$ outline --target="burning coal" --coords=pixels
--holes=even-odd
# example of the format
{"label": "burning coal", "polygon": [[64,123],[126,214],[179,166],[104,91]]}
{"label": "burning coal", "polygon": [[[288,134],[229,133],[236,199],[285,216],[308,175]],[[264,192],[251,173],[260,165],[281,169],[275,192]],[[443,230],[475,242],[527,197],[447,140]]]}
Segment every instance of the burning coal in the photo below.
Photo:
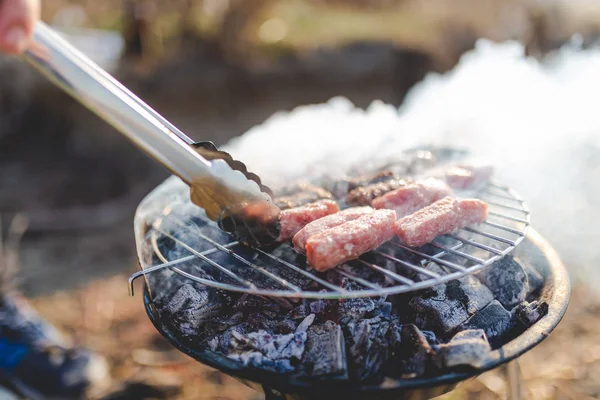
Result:
{"label": "burning coal", "polygon": [[243,160],[269,184],[275,185],[305,176],[340,176],[353,169],[363,169],[382,164],[406,149],[425,144],[469,149],[475,156],[495,165],[498,178],[518,191],[527,201],[532,211],[532,223],[558,250],[564,261],[571,266],[573,275],[600,278],[593,265],[600,260],[600,250],[596,244],[600,238],[600,192],[597,176],[600,171],[600,118],[596,110],[600,99],[600,49],[583,50],[573,44],[541,61],[525,57],[523,46],[516,43],[494,44],[483,41],[471,52],[465,55],[454,70],[444,75],[431,75],[413,89],[400,110],[375,100],[367,110],[357,109],[345,98],[335,98],[325,104],[299,107],[291,112],[280,112],[228,144],[227,149],[235,157]]}

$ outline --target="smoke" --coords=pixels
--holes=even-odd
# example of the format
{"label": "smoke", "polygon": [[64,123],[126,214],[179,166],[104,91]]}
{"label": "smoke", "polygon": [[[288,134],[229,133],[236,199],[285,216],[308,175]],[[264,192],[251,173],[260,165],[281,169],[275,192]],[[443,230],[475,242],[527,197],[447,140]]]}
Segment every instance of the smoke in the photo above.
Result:
{"label": "smoke", "polygon": [[554,245],[574,276],[600,280],[595,264],[600,261],[600,123],[600,49],[583,50],[573,44],[540,62],[525,56],[523,47],[517,43],[494,44],[482,40],[474,50],[464,55],[455,69],[444,75],[431,75],[411,90],[400,110],[375,100],[366,110],[357,109],[346,99],[336,98],[324,104],[299,107],[291,112],[280,112],[228,144],[227,149],[235,157],[243,160],[269,184],[279,184],[301,176],[340,175],[354,167],[378,163],[416,145],[423,144],[449,145],[471,150],[475,156],[496,165],[496,176],[522,194],[532,210],[532,225]]}

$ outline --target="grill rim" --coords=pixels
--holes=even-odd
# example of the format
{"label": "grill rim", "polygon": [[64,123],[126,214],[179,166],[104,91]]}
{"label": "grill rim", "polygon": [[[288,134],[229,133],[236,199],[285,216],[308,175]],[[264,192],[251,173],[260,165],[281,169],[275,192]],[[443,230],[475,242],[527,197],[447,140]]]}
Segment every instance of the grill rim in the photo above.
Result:
{"label": "grill rim", "polygon": [[143,299],[146,311],[155,328],[178,350],[200,362],[243,381],[248,381],[269,387],[285,393],[314,394],[330,391],[336,394],[353,394],[358,390],[363,394],[376,393],[381,394],[420,390],[431,390],[437,387],[444,391],[435,394],[436,396],[450,391],[459,383],[501,366],[519,357],[539,344],[557,327],[567,311],[571,289],[570,281],[565,267],[553,247],[534,229],[530,228],[526,236],[528,240],[543,257],[548,266],[547,279],[551,280],[545,283],[543,292],[551,292],[551,296],[545,299],[549,306],[548,314],[517,337],[490,353],[489,361],[482,368],[447,373],[432,377],[408,379],[402,379],[386,377],[383,383],[376,384],[353,385],[350,381],[320,380],[311,381],[297,376],[280,374],[251,368],[243,367],[239,362],[231,360],[224,356],[206,349],[193,349],[180,340],[166,325],[161,323],[160,317],[150,298],[147,286],[144,284]]}

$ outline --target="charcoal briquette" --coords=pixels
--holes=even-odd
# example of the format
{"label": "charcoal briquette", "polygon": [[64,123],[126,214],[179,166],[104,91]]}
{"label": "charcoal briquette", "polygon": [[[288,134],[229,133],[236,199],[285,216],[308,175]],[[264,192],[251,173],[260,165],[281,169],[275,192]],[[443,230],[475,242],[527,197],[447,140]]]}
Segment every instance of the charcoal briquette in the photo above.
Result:
{"label": "charcoal briquette", "polygon": [[388,319],[378,316],[377,317],[348,323],[344,329],[346,339],[351,378],[362,380],[378,375],[383,365],[391,355],[390,337],[391,323]]}
{"label": "charcoal briquette", "polygon": [[386,369],[393,374],[405,377],[414,377],[423,375],[431,363],[434,352],[427,339],[426,335],[414,324],[407,324],[399,326],[400,340],[393,345],[394,353],[393,365],[388,365]]}
{"label": "charcoal briquette", "polygon": [[[455,329],[472,315],[483,308],[493,300],[493,296],[489,289],[480,283],[478,279],[472,275],[443,284],[437,285],[427,290],[420,292],[409,301],[409,305],[416,314],[416,323],[422,329],[429,330],[441,335],[447,334]],[[435,268],[430,264],[429,268]]]}
{"label": "charcoal briquette", "polygon": [[501,343],[501,339],[513,325],[513,319],[511,313],[504,308],[497,300],[494,300],[484,308],[476,313],[461,325],[457,330],[480,330],[484,331],[487,338],[491,345],[495,347]]}
{"label": "charcoal briquette", "polygon": [[471,315],[482,309],[494,299],[493,295],[489,289],[484,285],[474,276],[469,276],[449,282],[446,285],[446,293],[449,299],[458,299],[465,308],[468,314]]}
{"label": "charcoal briquette", "polygon": [[506,256],[491,265],[479,274],[479,278],[492,292],[497,300],[505,307],[510,309],[524,300],[529,292],[529,283],[528,276],[523,266],[511,256]]}
{"label": "charcoal briquette", "polygon": [[[409,305],[417,314],[417,324],[420,328],[433,331],[439,334],[443,334],[451,331],[473,314],[487,305],[493,298],[491,291],[476,278],[472,276],[468,276],[451,281],[420,292],[410,300]],[[439,265],[433,262],[427,264],[425,268],[430,271],[440,274],[448,273]]]}
{"label": "charcoal briquette", "polygon": [[454,330],[458,326],[469,318],[469,316],[465,308],[458,299],[451,299],[446,296],[446,285],[442,284],[434,287],[423,292],[418,296],[412,298],[409,303],[410,308],[416,313],[415,323],[421,328],[434,331],[441,334]]}
{"label": "charcoal briquette", "polygon": [[528,328],[534,324],[542,318],[547,315],[549,308],[548,303],[544,302],[534,301],[530,303],[526,301],[516,306],[514,310],[514,314],[517,320],[523,325]]}
{"label": "charcoal briquette", "polygon": [[307,338],[304,355],[302,361],[306,374],[310,376],[319,377],[332,376],[343,379],[347,378],[348,374],[344,336],[341,327],[332,321],[326,321],[325,323],[311,326],[307,332]]}
{"label": "charcoal briquette", "polygon": [[211,318],[219,313],[224,305],[213,289],[202,286],[197,287],[190,283],[187,283],[180,287],[171,298],[165,308],[173,324],[179,327],[180,332],[186,336],[193,336],[198,334],[201,325]]}
{"label": "charcoal briquette", "polygon": [[439,368],[450,368],[460,366],[470,366],[476,368],[480,368],[484,366],[489,359],[489,355],[491,351],[490,345],[483,330],[466,330],[456,334],[447,344],[438,345],[434,347],[436,352],[435,361]]}
{"label": "charcoal briquette", "polygon": [[365,315],[373,311],[377,308],[380,303],[376,299],[370,298],[352,298],[348,299],[344,299],[339,301],[339,315],[348,320],[355,320],[364,318]]}

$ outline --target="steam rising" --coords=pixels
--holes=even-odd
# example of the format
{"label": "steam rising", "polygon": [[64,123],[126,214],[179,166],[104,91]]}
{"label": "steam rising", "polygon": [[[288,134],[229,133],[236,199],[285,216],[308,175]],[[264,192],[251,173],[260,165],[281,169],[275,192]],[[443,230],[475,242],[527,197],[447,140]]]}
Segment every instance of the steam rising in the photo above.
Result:
{"label": "steam rising", "polygon": [[421,144],[449,145],[471,150],[475,156],[496,165],[497,177],[517,190],[526,200],[532,211],[532,225],[549,239],[575,276],[600,278],[595,265],[600,259],[600,67],[600,49],[582,50],[573,45],[540,62],[525,57],[523,47],[516,43],[495,44],[481,41],[475,50],[465,55],[454,70],[444,75],[430,75],[413,89],[400,110],[375,100],[367,110],[357,109],[345,98],[335,98],[325,104],[299,107],[291,112],[280,112],[229,143],[227,151],[243,161],[269,184],[278,184],[303,176],[340,175],[352,168],[382,162],[405,149]]}

